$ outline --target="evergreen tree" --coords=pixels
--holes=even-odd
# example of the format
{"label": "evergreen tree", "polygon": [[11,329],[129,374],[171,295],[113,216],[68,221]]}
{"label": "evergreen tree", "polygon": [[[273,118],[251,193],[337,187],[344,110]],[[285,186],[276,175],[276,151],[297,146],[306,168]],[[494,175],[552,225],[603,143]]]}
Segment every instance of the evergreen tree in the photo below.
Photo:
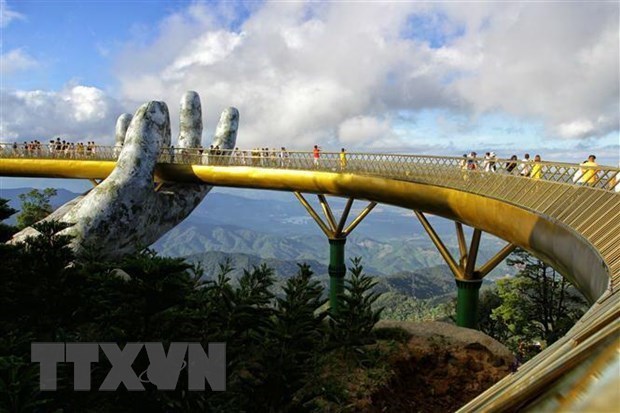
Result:
{"label": "evergreen tree", "polygon": [[532,356],[564,335],[586,311],[588,307],[585,299],[569,282],[552,268],[523,250],[517,249],[508,260],[509,265],[515,266],[520,271],[513,277],[508,277],[497,281],[497,288],[483,293],[480,306],[481,330],[509,346],[524,361]]}
{"label": "evergreen tree", "polygon": [[[319,378],[327,363],[344,344],[349,349],[361,348],[367,342],[379,313],[370,309],[377,296],[369,291],[374,282],[363,274],[359,260],[354,261],[351,281],[347,283],[346,304],[337,321],[337,335],[324,321],[327,314],[321,310],[326,301],[323,288],[307,265],[300,265],[298,274],[286,280],[282,295],[276,297],[271,290],[274,285],[273,269],[263,265],[245,271],[236,284],[228,276],[233,267],[224,262],[213,282],[204,280],[202,271],[180,259],[161,257],[149,250],[110,263],[95,257],[76,259],[69,246],[72,238],[57,234],[67,225],[52,221],[34,224],[40,234],[16,245],[3,245],[0,252],[3,269],[0,273],[0,301],[3,306],[0,319],[0,411],[180,412],[191,411],[239,412],[244,411],[308,411],[314,400],[325,397],[324,385]],[[205,348],[209,342],[226,342],[227,388],[225,392],[187,392],[187,374],[180,374],[176,390],[163,392],[147,381],[143,383],[145,391],[83,392],[73,391],[73,365],[61,363],[57,366],[58,390],[54,392],[39,392],[38,366],[30,362],[30,343],[37,341],[84,342],[162,342],[166,351],[170,342],[200,342]],[[101,354],[99,361],[93,364],[91,372],[91,389],[97,390],[112,366]],[[143,350],[131,365],[138,377],[144,378],[150,362]],[[330,400],[346,401],[345,386],[334,386],[330,392]]]}
{"label": "evergreen tree", "polygon": [[351,277],[345,280],[345,290],[342,296],[342,310],[336,315],[331,316],[331,330],[335,340],[346,347],[354,347],[373,342],[374,338],[372,331],[373,327],[380,318],[382,308],[374,309],[373,305],[378,298],[380,294],[372,291],[376,284],[376,280],[364,273],[360,257],[351,259],[352,267],[349,269]]}

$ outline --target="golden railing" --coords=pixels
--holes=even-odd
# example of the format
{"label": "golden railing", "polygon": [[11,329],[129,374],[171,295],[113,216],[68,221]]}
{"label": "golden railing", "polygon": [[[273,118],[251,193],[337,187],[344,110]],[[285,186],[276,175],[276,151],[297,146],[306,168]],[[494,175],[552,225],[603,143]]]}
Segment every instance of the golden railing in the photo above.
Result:
{"label": "golden railing", "polygon": [[[366,153],[346,153],[343,161],[339,152],[322,152],[316,162],[312,152],[301,151],[227,150],[215,150],[211,151],[207,148],[163,148],[159,157],[159,163],[225,166],[244,166],[306,170],[350,172],[376,175],[397,179],[421,181],[434,185],[463,187],[464,182],[467,190],[475,190],[478,185],[486,186],[495,174],[584,186],[612,191],[620,192],[620,168],[603,166],[588,166],[576,164],[553,162],[525,162],[521,160],[501,159],[486,160],[482,158]],[[35,147],[29,147],[23,144],[0,144],[0,157],[11,158],[101,160],[116,160],[122,147],[101,146],[79,149],[65,149],[57,150],[46,145]],[[517,180],[527,186],[529,180]]]}

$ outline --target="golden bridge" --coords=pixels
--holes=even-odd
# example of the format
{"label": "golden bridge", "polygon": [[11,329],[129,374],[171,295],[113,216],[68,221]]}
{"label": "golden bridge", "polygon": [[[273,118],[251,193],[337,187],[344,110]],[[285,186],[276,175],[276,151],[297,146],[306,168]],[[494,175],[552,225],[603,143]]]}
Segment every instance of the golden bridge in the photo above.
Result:
{"label": "golden bridge", "polygon": [[[521,247],[555,268],[584,294],[593,306],[565,336],[465,406],[460,411],[615,411],[620,401],[620,293],[620,168],[545,162],[523,164],[519,161],[497,160],[491,170],[485,170],[480,159],[475,170],[465,169],[463,158],[388,154],[348,153],[343,161],[338,153],[322,153],[316,164],[310,152],[262,153],[244,151],[221,155],[199,150],[179,149],[162,151],[155,172],[155,186],[170,182],[200,183],[218,186],[293,191],[330,241],[330,303],[335,306],[333,294],[341,288],[344,275],[344,248],[347,236],[379,202],[413,210],[454,275],[458,290],[457,324],[474,328],[478,293],[483,278],[517,247]],[[96,185],[113,171],[117,152],[112,147],[96,147],[94,151],[78,154],[0,145],[0,176],[87,179]],[[459,247],[459,257],[452,256],[424,214],[432,214],[454,221]],[[477,263],[478,246],[483,231],[507,241],[507,245],[486,263]],[[325,195],[344,197],[348,199],[341,217],[335,217]],[[365,200],[369,204],[347,226],[347,220],[354,200]],[[324,216],[323,220],[302,193],[317,195]],[[463,224],[474,228],[470,242],[466,241]],[[524,168],[530,170],[529,174],[521,174]]]}

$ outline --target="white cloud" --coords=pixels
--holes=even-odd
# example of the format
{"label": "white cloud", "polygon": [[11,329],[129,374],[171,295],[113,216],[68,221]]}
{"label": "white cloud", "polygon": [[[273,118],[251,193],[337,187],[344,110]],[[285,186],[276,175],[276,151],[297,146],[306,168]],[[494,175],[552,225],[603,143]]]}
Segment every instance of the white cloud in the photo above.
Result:
{"label": "white cloud", "polygon": [[[110,56],[115,62],[119,100],[110,97],[101,89],[73,85],[57,92],[34,91],[4,92],[4,131],[21,137],[36,134],[66,133],[76,135],[111,136],[120,106],[133,110],[146,100],[166,100],[172,115],[173,131],[177,123],[179,99],[186,90],[195,90],[201,94],[206,123],[205,138],[213,131],[221,110],[233,105],[240,109],[239,145],[306,149],[319,142],[327,151],[346,145],[347,149],[416,150],[438,150],[451,154],[465,136],[469,147],[480,136],[480,145],[494,141],[493,133],[481,126],[487,113],[496,113],[526,125],[543,125],[541,136],[529,136],[528,142],[540,140],[540,148],[558,146],[556,138],[573,139],[572,147],[581,141],[595,147],[599,137],[619,132],[620,105],[618,3],[461,3],[365,2],[266,2],[240,6],[227,2],[206,5],[195,1],[191,5],[159,22],[154,40],[146,42],[144,35],[128,41],[122,53]],[[401,112],[420,113],[439,108],[446,116],[461,120],[455,125],[447,125],[441,141],[438,128],[418,131],[414,124],[416,116],[401,118]],[[18,49],[11,64],[3,64],[3,70],[35,63],[29,55]],[[410,35],[419,23],[423,34]]]}
{"label": "white cloud", "polygon": [[594,130],[594,125],[591,121],[587,120],[578,120],[574,121],[560,124],[557,128],[560,135],[564,137],[571,138],[577,137],[584,136],[590,133]]}
{"label": "white cloud", "polygon": [[[174,118],[177,111],[176,103],[184,90],[193,89],[201,94],[207,120],[212,126],[216,120],[218,111],[229,105],[238,107],[241,113],[240,144],[247,146],[262,144],[271,146],[283,144],[295,148],[308,147],[318,141],[338,146],[338,128],[346,119],[392,110],[398,107],[422,107],[429,102],[448,104],[449,98],[442,94],[437,71],[416,73],[431,53],[427,48],[417,48],[412,41],[399,38],[399,32],[413,6],[408,4],[392,4],[355,7],[345,4],[267,3],[252,15],[235,31],[213,24],[214,19],[204,18],[200,24],[193,15],[208,15],[210,10],[193,4],[192,15],[175,15],[175,24],[163,26],[160,35],[150,46],[140,50],[130,46],[120,59],[118,75],[124,97],[135,102],[154,98],[168,101]],[[170,54],[170,42],[180,45],[175,53]],[[160,57],[156,62],[145,64],[154,56]]]}
{"label": "white cloud", "polygon": [[0,127],[3,138],[18,139],[37,139],[41,140],[58,135],[77,141],[94,139],[102,143],[111,144],[113,137],[116,118],[122,111],[119,103],[97,88],[79,85],[73,85],[56,92],[38,90],[26,91],[2,91],[2,114]]}
{"label": "white cloud", "polygon": [[450,89],[477,112],[497,110],[526,119],[540,119],[544,121],[551,137],[578,138],[601,136],[611,131],[619,129],[620,111],[619,51],[620,47],[618,17],[620,6],[616,3],[570,3],[546,2],[537,4],[505,3],[488,6],[484,15],[469,21],[462,5],[453,4],[445,6],[453,19],[468,27],[465,35],[447,48],[453,54],[476,57],[465,61],[475,66],[465,68],[459,63],[452,65],[463,73],[452,84]]}
{"label": "white cloud", "polygon": [[5,75],[9,75],[20,71],[29,69],[37,66],[38,62],[26,52],[21,49],[13,49],[7,53],[0,55],[0,74]]}
{"label": "white cloud", "polygon": [[391,126],[388,121],[366,116],[359,116],[347,119],[339,125],[338,134],[340,141],[344,144],[366,144],[375,141],[379,141],[391,138],[393,134]]}
{"label": "white cloud", "polygon": [[13,10],[9,7],[6,0],[0,0],[0,29],[7,27],[12,21],[17,20],[24,20],[26,16]]}
{"label": "white cloud", "polygon": [[[177,113],[176,102],[186,89],[196,90],[202,95],[207,120],[212,125],[220,109],[233,104],[241,110],[240,145],[264,144],[305,148],[318,140],[338,146],[342,143],[365,142],[379,124],[385,133],[391,124],[359,121],[390,117],[399,111],[441,108],[473,117],[473,123],[481,113],[498,112],[527,121],[544,122],[549,140],[558,137],[577,139],[604,135],[618,128],[619,117],[618,56],[618,4],[501,3],[440,3],[429,5],[402,3],[267,3],[257,7],[234,31],[227,24],[236,18],[229,13],[225,24],[217,24],[221,14],[198,3],[162,22],[157,40],[141,48],[131,47],[121,57],[117,72],[124,98],[136,102],[154,98],[169,101],[172,114]],[[403,37],[414,15],[441,24],[438,33],[452,36],[439,48],[431,48],[432,39]],[[400,146],[405,136],[396,140]]]}
{"label": "white cloud", "polygon": [[94,87],[80,86],[74,86],[64,98],[71,106],[73,114],[73,118],[78,122],[96,122],[106,118],[108,115],[108,103],[104,92]]}
{"label": "white cloud", "polygon": [[221,31],[215,32],[208,32],[191,42],[169,66],[163,70],[163,78],[172,80],[182,78],[184,72],[193,66],[208,66],[213,65],[226,59],[242,41],[243,34],[238,34]]}

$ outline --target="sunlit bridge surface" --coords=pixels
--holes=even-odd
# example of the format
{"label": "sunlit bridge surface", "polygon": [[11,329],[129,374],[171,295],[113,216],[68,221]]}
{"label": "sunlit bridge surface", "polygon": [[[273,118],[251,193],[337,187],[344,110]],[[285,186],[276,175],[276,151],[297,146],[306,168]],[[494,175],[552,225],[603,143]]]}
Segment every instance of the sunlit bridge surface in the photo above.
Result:
{"label": "sunlit bridge surface", "polygon": [[[487,168],[484,159],[476,159],[476,169],[468,169],[464,158],[450,157],[359,153],[347,153],[345,163],[338,153],[322,153],[317,163],[309,152],[261,152],[243,151],[217,154],[193,149],[166,150],[161,153],[155,172],[155,182],[200,182],[221,186],[266,189],[340,196],[394,205],[420,212],[434,214],[492,234],[529,251],[555,268],[573,283],[592,302],[592,307],[567,335],[464,407],[462,411],[510,411],[518,409],[556,411],[600,411],[614,409],[619,401],[620,296],[617,292],[620,285],[620,169],[606,166],[585,167],[581,165],[550,162],[528,163],[496,159],[492,168]],[[21,145],[16,148],[9,144],[0,146],[0,176],[90,179],[95,185],[113,171],[118,148],[96,146],[94,151],[50,151],[46,148],[28,150]],[[521,176],[524,167],[529,176]]]}

